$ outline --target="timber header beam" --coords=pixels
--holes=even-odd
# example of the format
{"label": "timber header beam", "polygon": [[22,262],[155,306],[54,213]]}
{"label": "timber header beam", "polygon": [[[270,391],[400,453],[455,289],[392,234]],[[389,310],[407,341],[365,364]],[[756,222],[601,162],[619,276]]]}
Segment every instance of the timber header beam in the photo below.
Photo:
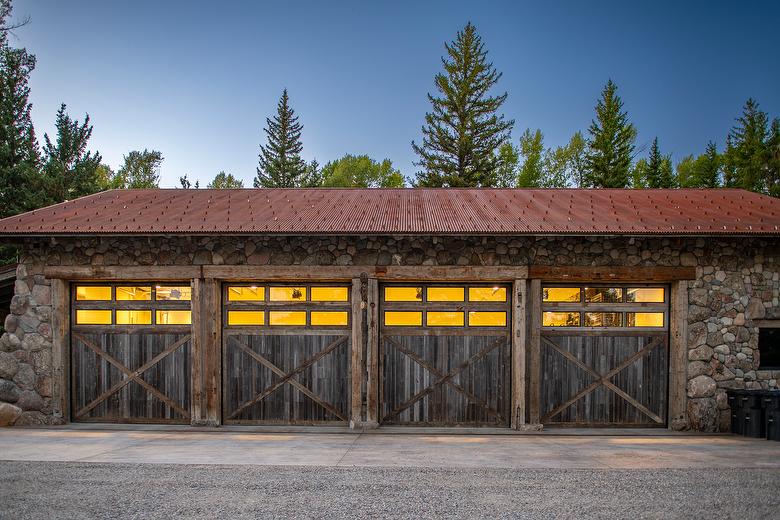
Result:
{"label": "timber header beam", "polygon": [[547,266],[531,266],[529,272],[529,279],[540,279],[544,281],[584,282],[605,281],[640,282],[663,282],[681,280],[694,280],[696,276],[696,267],[660,267],[646,266],[627,267],[623,266],[615,267],[569,267]]}

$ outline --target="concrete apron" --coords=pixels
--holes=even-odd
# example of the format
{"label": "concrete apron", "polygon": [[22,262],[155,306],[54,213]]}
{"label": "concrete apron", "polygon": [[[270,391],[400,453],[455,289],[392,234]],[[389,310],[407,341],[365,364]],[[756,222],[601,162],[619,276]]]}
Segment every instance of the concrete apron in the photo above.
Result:
{"label": "concrete apron", "polygon": [[494,435],[490,433],[453,435],[434,432],[397,434],[380,430],[359,434],[318,429],[318,433],[257,431],[254,427],[224,427],[217,429],[182,427],[118,426],[104,427],[77,425],[57,428],[16,428],[0,429],[0,460],[124,463],[219,464],[460,468],[518,468],[616,469],[701,468],[780,468],[780,443],[726,435],[681,434],[660,429],[657,434],[616,435],[601,430],[599,434],[582,435],[569,431],[531,435]]}

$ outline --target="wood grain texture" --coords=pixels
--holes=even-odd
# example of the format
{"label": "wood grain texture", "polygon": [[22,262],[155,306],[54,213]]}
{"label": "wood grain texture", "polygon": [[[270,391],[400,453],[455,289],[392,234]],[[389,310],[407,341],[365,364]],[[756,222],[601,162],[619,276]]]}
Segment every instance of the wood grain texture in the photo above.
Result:
{"label": "wood grain texture", "polygon": [[351,288],[351,350],[351,410],[349,419],[351,428],[358,428],[362,426],[363,420],[362,414],[363,404],[363,394],[364,374],[362,330],[363,323],[362,316],[364,303],[361,296],[361,278],[353,278]]}
{"label": "wood grain texture", "polygon": [[366,372],[367,382],[366,388],[367,398],[366,422],[368,427],[376,427],[379,423],[379,321],[379,289],[378,280],[373,277],[368,280],[367,303],[368,335]]}
{"label": "wood grain texture", "polygon": [[672,284],[671,289],[670,330],[670,352],[669,361],[670,365],[669,382],[669,406],[668,421],[671,426],[672,420],[685,418],[687,403],[687,385],[688,343],[688,282],[680,281]]}
{"label": "wood grain texture", "polygon": [[52,318],[52,410],[54,417],[60,416],[66,422],[71,421],[70,404],[70,330],[69,326],[70,306],[69,284],[62,280],[51,280]]}
{"label": "wood grain texture", "polygon": [[529,270],[529,277],[551,282],[567,282],[571,281],[584,282],[618,281],[629,282],[665,282],[677,280],[693,280],[696,276],[695,267],[659,267],[647,266],[635,267],[615,266],[593,267],[563,266],[531,266]]}
{"label": "wood grain texture", "polygon": [[519,279],[514,282],[512,290],[512,362],[511,370],[512,380],[511,428],[516,429],[525,424],[526,410],[526,352],[527,330],[527,280]]}
{"label": "wood grain texture", "polygon": [[530,281],[529,301],[531,306],[529,330],[529,341],[527,345],[528,378],[527,393],[529,423],[536,424],[541,423],[540,402],[541,368],[540,336],[541,332],[541,282],[538,278]]}

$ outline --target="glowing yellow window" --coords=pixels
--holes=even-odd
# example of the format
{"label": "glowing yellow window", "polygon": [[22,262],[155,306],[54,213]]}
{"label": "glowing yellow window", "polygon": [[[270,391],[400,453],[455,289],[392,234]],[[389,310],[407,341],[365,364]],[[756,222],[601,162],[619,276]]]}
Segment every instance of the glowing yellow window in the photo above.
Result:
{"label": "glowing yellow window", "polygon": [[140,325],[145,324],[152,324],[152,310],[116,310],[116,324]]}
{"label": "glowing yellow window", "polygon": [[501,302],[505,302],[507,297],[505,287],[469,287],[469,301],[476,302],[480,301]]}
{"label": "glowing yellow window", "polygon": [[426,322],[427,326],[464,326],[464,313],[455,311],[428,311],[426,314]]}
{"label": "glowing yellow window", "polygon": [[660,312],[628,312],[626,315],[626,325],[629,327],[664,327],[664,313]]}
{"label": "glowing yellow window", "polygon": [[310,316],[311,325],[316,326],[346,326],[348,323],[348,313],[345,311],[311,311]]}
{"label": "glowing yellow window", "polygon": [[579,312],[543,312],[543,326],[553,327],[570,326],[580,326],[580,316]]}
{"label": "glowing yellow window", "polygon": [[618,303],[622,301],[622,288],[602,288],[585,288],[585,301],[592,303]]}
{"label": "glowing yellow window", "polygon": [[230,286],[227,292],[229,301],[264,301],[264,288],[255,286]]}
{"label": "glowing yellow window", "polygon": [[463,287],[427,287],[427,300],[432,302],[437,301],[464,301],[464,297],[465,291]]}
{"label": "glowing yellow window", "polygon": [[128,286],[124,287],[116,287],[116,299],[119,301],[147,301],[151,300],[151,287],[147,286],[146,287],[140,286]]}
{"label": "glowing yellow window", "polygon": [[306,325],[306,311],[269,311],[269,324],[273,326],[278,325],[283,325],[302,326]]}
{"label": "glowing yellow window", "polygon": [[422,301],[422,287],[385,287],[385,301]]}
{"label": "glowing yellow window", "polygon": [[228,325],[264,325],[264,311],[258,311],[230,310],[228,313]]}
{"label": "glowing yellow window", "polygon": [[107,325],[112,323],[112,317],[111,310],[96,310],[76,309],[76,323],[84,325]]}
{"label": "glowing yellow window", "polygon": [[469,314],[469,326],[484,327],[506,327],[506,312],[471,311]]}
{"label": "glowing yellow window", "polygon": [[548,287],[543,289],[543,301],[548,302],[580,302],[580,288],[574,287]]}
{"label": "glowing yellow window", "polygon": [[422,313],[413,311],[386,311],[384,314],[385,326],[422,326]]}
{"label": "glowing yellow window", "polygon": [[626,292],[626,302],[645,302],[660,303],[664,302],[664,288],[629,288]]}
{"label": "glowing yellow window", "polygon": [[187,310],[156,310],[156,323],[163,325],[187,325],[191,324],[191,312]]}
{"label": "glowing yellow window", "polygon": [[76,299],[80,301],[91,300],[97,300],[104,301],[112,299],[110,286],[76,286]]}
{"label": "glowing yellow window", "polygon": [[310,287],[310,293],[311,301],[348,301],[349,297],[347,287]]}
{"label": "glowing yellow window", "polygon": [[306,301],[306,287],[269,287],[270,294],[269,297],[271,301]]}
{"label": "glowing yellow window", "polygon": [[156,300],[161,301],[167,301],[171,300],[178,301],[187,301],[191,300],[191,286],[156,286]]}
{"label": "glowing yellow window", "polygon": [[621,313],[617,312],[585,312],[585,326],[592,327],[620,327],[622,322]]}

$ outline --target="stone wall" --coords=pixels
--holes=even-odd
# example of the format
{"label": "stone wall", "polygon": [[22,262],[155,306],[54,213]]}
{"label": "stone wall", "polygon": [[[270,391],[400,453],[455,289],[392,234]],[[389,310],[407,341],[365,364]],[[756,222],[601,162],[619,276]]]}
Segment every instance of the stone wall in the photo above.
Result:
{"label": "stone wall", "polygon": [[44,265],[369,265],[497,265],[616,266],[696,266],[696,280],[689,283],[688,414],[670,424],[673,428],[712,431],[728,429],[729,412],[724,390],[731,388],[778,388],[779,371],[759,371],[757,319],[780,319],[780,241],[773,239],[708,239],[613,237],[186,237],[155,236],[151,237],[30,240],[24,243],[25,255],[18,269],[15,294],[0,342],[0,425],[55,424],[63,420],[52,413],[51,332],[51,296],[49,282],[42,276]]}

